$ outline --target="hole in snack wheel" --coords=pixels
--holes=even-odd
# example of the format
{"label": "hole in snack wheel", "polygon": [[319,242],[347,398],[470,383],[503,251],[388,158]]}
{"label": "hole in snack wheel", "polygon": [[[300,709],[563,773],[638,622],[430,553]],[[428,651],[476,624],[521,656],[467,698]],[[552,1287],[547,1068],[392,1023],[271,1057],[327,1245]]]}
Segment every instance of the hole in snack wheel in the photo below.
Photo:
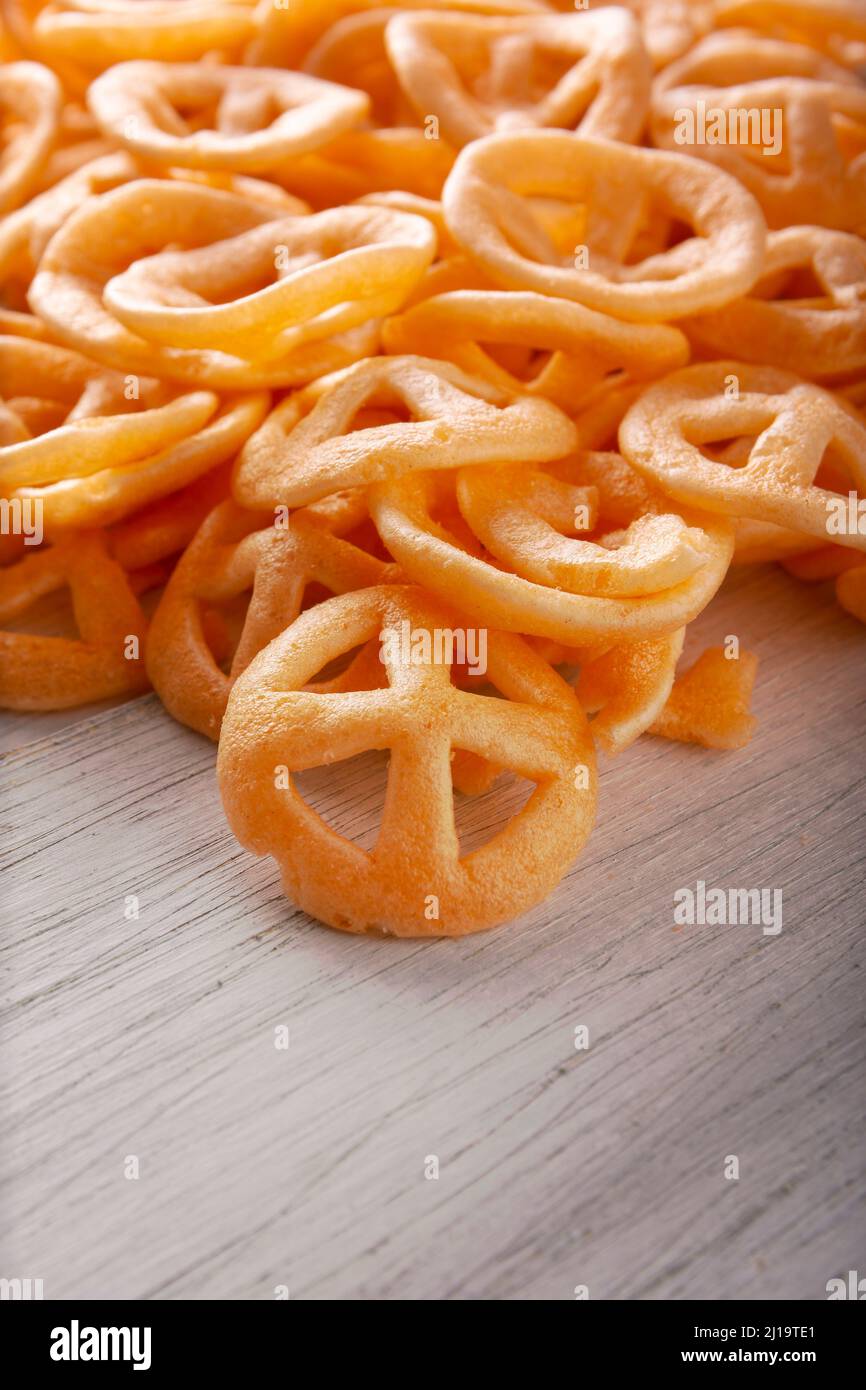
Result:
{"label": "hole in snack wheel", "polygon": [[2,624],[3,630],[10,633],[77,640],[82,638],[75,617],[69,588],[64,588],[38,599],[16,618],[12,618]]}
{"label": "hole in snack wheel", "polygon": [[[521,811],[536,788],[535,783],[509,771],[498,773],[490,785],[484,788],[485,774],[483,760],[462,750],[455,750],[455,757],[452,761],[452,775],[471,788],[473,775],[477,777],[479,789],[474,795],[454,788],[454,817],[462,858],[478,849],[495,837],[513,817]],[[488,768],[487,777],[496,770]]]}
{"label": "hole in snack wheel", "polygon": [[250,592],[246,592],[223,604],[203,604],[201,610],[202,631],[215,662],[224,675],[229,673],[234,655],[240,640],[250,600]]}
{"label": "hole in snack wheel", "polygon": [[387,752],[372,750],[353,757],[295,774],[292,779],[298,792],[309,806],[335,831],[367,852],[374,848],[379,833],[386,790],[389,756]]}

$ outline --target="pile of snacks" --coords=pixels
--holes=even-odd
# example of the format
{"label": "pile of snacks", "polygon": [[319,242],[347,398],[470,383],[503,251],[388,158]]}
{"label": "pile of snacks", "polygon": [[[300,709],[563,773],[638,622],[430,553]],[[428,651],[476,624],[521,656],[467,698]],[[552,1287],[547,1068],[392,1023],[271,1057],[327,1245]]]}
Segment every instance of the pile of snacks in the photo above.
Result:
{"label": "pile of snacks", "polygon": [[[732,562],[779,561],[802,580],[835,579],[839,604],[866,623],[866,9],[861,0],[550,0],[424,0],[386,8],[367,0],[0,0],[0,507],[0,704],[12,709],[57,709],[154,688],[174,718],[219,743],[218,776],[228,821],[245,847],[278,860],[287,894],[321,921],[352,932],[454,936],[494,926],[538,903],[557,883],[589,838],[596,807],[595,745],[615,755],[645,733],[726,749],[748,742],[755,656],[712,648],[677,674],[686,626],[713,600]],[[372,749],[391,755],[381,831],[370,853],[339,835],[302,799],[293,775]],[[453,795],[478,796],[506,771],[535,784],[526,805],[481,849],[460,854]],[[79,631],[73,639],[20,630],[29,610],[66,587]]]}

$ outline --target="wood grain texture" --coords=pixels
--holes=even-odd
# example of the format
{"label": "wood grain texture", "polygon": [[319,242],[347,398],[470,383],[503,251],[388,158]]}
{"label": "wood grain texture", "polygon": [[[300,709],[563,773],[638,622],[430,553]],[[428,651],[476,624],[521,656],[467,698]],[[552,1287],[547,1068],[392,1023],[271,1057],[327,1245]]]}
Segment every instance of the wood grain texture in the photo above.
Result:
{"label": "wood grain texture", "polygon": [[[547,904],[510,927],[461,942],[418,943],[349,938],[316,926],[281,897],[273,864],[248,857],[226,829],[217,800],[211,746],[170,721],[152,697],[58,728],[6,757],[2,802],[3,928],[2,1271],[8,1277],[43,1277],[46,1297],[271,1299],[281,1283],[298,1299],[569,1299],[585,1283],[592,1298],[825,1298],[825,1282],[866,1260],[863,969],[866,713],[864,634],[826,595],[764,569],[738,573],[689,636],[693,650],[734,632],[761,657],[755,703],[760,728],[749,750],[718,755],[649,738],[603,769],[599,825],[585,853]],[[749,926],[673,928],[673,891],[703,878],[712,886],[781,888],[785,927],[776,938]],[[347,833],[371,837],[382,769],[372,761],[334,769],[309,787],[324,813]],[[461,829],[476,837],[498,823],[501,791],[461,809]],[[725,1155],[739,1156],[740,1181],[724,1180]],[[589,1027],[589,1051],[574,1051],[575,1025]],[[139,1157],[140,1179],[124,1179],[124,1157]],[[276,1026],[290,1027],[289,1051],[274,1048]],[[424,1180],[425,1156],[441,1162],[439,1180]],[[139,896],[139,920],[124,919],[125,898]]]}

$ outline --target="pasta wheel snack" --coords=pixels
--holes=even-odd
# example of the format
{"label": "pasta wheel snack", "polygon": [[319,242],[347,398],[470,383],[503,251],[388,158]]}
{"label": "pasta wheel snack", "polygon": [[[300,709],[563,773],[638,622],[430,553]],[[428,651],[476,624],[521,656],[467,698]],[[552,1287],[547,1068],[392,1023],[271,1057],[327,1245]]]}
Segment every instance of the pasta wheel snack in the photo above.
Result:
{"label": "pasta wheel snack", "polygon": [[[220,738],[218,773],[225,811],[236,835],[252,852],[277,858],[286,892],[309,913],[344,931],[405,936],[461,935],[489,928],[528,909],[543,898],[570,865],[589,835],[596,810],[595,755],[586,722],[571,689],[519,636],[489,633],[487,676],[504,698],[495,701],[455,687],[446,661],[406,662],[397,636],[405,623],[433,653],[435,636],[459,627],[461,619],[413,587],[381,586],[331,599],[304,614],[258,656],[233,686]],[[390,749],[386,800],[377,844],[369,854],[331,830],[301,798],[291,775],[368,750]],[[484,846],[462,857],[454,823],[451,756],[454,747],[472,752],[537,784],[526,806]],[[383,689],[326,693],[303,690],[328,661],[389,631],[396,640],[380,639],[389,684]]]}
{"label": "pasta wheel snack", "polygon": [[367,102],[361,93],[302,74],[273,70],[155,62],[117,63],[92,84],[87,100],[103,131],[136,155],[159,164],[248,172],[274,169],[286,160],[318,148],[360,121],[366,114]]}
{"label": "pasta wheel snack", "polygon": [[[460,244],[498,285],[567,298],[631,322],[652,322],[716,308],[750,289],[763,267],[765,240],[764,220],[755,201],[736,180],[683,155],[619,145],[613,163],[610,143],[546,130],[528,135],[495,135],[473,143],[462,152],[446,184],[442,199],[450,230]],[[556,247],[526,201],[531,197],[565,200],[584,209],[585,226],[581,246]],[[640,219],[647,219],[649,211],[684,222],[696,234],[641,260],[629,260]]]}
{"label": "pasta wheel snack", "polygon": [[[152,621],[147,656],[148,675],[168,710],[179,720],[216,740],[232,683],[262,648],[289,626],[299,614],[307,585],[314,583],[337,595],[386,581],[390,576],[387,565],[329,530],[314,513],[296,512],[285,529],[278,529],[267,516],[246,512],[227,500],[206,519],[175,569]],[[249,592],[251,596],[227,674],[221,670],[207,642],[206,626],[207,608],[230,602]]]}
{"label": "pasta wheel snack", "polygon": [[560,16],[513,18],[472,17],[449,12],[410,13],[392,18],[386,27],[385,43],[404,91],[422,120],[428,112],[436,112],[442,136],[457,148],[492,133],[536,127],[578,128],[582,134],[632,142],[639,138],[647,113],[651,70],[636,21],[620,7]]}
{"label": "pasta wheel snack", "polygon": [[58,135],[61,101],[61,88],[56,76],[48,69],[31,61],[4,65],[0,90],[0,213],[8,211],[23,202],[36,187],[42,166]]}
{"label": "pasta wheel snack", "polygon": [[[412,473],[371,489],[370,510],[390,553],[411,578],[490,626],[552,639],[570,646],[599,643],[637,641],[670,634],[698,614],[720,586],[732,556],[733,538],[730,526],[707,516],[689,514],[652,501],[625,528],[593,535],[591,539],[572,538],[575,508],[585,506],[581,469],[572,467],[570,481],[547,477],[529,478],[522,497],[511,478],[505,491],[501,471],[459,470],[456,485],[462,518],[470,518],[468,533],[452,519],[449,475]],[[480,529],[498,552],[496,564],[484,553],[477,537]]]}
{"label": "pasta wheel snack", "polygon": [[[815,479],[828,453],[840,475],[866,497],[866,428],[853,410],[846,410],[831,394],[777,369],[722,362],[689,367],[654,385],[631,407],[620,428],[621,450],[632,465],[681,503],[784,527],[825,540],[832,534],[831,519],[844,500],[836,490],[820,486]],[[866,535],[853,528],[839,534],[839,543],[866,550]],[[712,445],[724,441],[741,441],[742,447],[726,458],[713,458]]]}
{"label": "pasta wheel snack", "polygon": [[577,437],[572,422],[550,402],[522,395],[514,397],[447,364],[418,357],[371,358],[287,398],[272,413],[243,449],[234,480],[234,494],[246,507],[269,509],[277,505],[301,506],[345,487],[354,487],[401,475],[406,469],[453,469],[463,464],[514,460],[541,461],[561,457],[575,446]]}
{"label": "pasta wheel snack", "polygon": [[145,618],[123,570],[109,554],[99,533],[82,533],[59,544],[31,554],[0,571],[0,623],[7,624],[27,613],[39,599],[68,587],[80,638],[35,635],[7,630],[0,631],[0,707],[24,710],[62,709],[115,696],[136,694],[148,686],[141,653],[146,629]]}
{"label": "pasta wheel snack", "polygon": [[[688,358],[688,342],[676,328],[657,324],[626,325],[617,319],[573,302],[530,292],[465,289],[448,292],[427,298],[385,323],[382,344],[389,353],[411,353],[435,347],[437,355],[507,391],[541,395],[570,411],[578,410],[593,393],[614,377],[641,380],[660,376],[684,364]],[[480,345],[506,345],[512,358],[522,351],[526,375],[517,377]],[[540,354],[547,354],[547,360],[539,367]]]}
{"label": "pasta wheel snack", "polygon": [[[305,217],[284,223],[275,204],[187,182],[140,180],[96,198],[68,218],[47,247],[28,294],[31,307],[63,341],[120,370],[184,381],[206,380],[219,389],[299,384],[354,360],[375,344],[375,325],[309,342],[271,358],[268,335],[250,333],[243,339],[250,319],[260,326],[271,309],[278,315],[281,298],[292,296],[291,276],[284,291],[276,269],[281,235],[293,234]],[[153,245],[176,246],[201,254],[180,263],[192,278],[198,269],[201,289],[236,275],[236,256],[246,254],[242,273],[265,276],[273,282],[250,304],[209,305],[198,295],[198,334],[202,314],[207,328],[213,315],[246,342],[259,343],[266,354],[261,360],[224,349],[164,346],[127,328],[106,304],[107,286],[135,263],[142,263],[146,289],[153,284],[153,268],[140,253]],[[163,309],[134,300],[138,274],[132,276],[132,303],[127,303],[121,281],[120,298],[126,313],[145,319],[150,332],[158,334]],[[184,251],[172,250],[160,265],[166,270],[169,285]],[[416,218],[425,251],[430,242],[427,228]],[[234,245],[237,238],[259,228],[259,237]],[[178,298],[196,295],[178,285]],[[310,269],[315,289],[323,280]]]}
{"label": "pasta wheel snack", "polygon": [[0,338],[0,382],[4,399],[0,409],[0,492],[7,497],[39,501],[46,532],[113,523],[148,502],[175,491],[232,456],[265,415],[270,400],[265,392],[221,399],[211,391],[177,393],[155,381],[96,369],[92,361],[62,348],[21,337]]}

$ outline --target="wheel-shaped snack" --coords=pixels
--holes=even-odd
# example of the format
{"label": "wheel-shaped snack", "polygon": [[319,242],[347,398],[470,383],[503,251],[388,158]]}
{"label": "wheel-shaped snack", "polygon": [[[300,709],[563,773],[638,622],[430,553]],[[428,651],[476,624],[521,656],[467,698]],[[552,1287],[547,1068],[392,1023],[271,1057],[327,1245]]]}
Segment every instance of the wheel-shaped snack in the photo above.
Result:
{"label": "wheel-shaped snack", "polygon": [[[450,231],[472,259],[499,285],[570,299],[633,323],[653,322],[707,311],[747,292],[762,271],[766,236],[765,222],[755,198],[734,179],[686,155],[634,147],[557,131],[538,131],[531,134],[489,136],[462,150],[446,183],[442,200]],[[662,229],[682,223],[693,233],[671,245],[653,243],[640,255],[640,237],[652,219]],[[540,215],[551,199],[574,208],[574,218],[550,234]]]}
{"label": "wheel-shaped snack", "polygon": [[255,35],[254,0],[56,0],[46,5],[40,0],[3,0],[3,16],[25,51],[43,55],[45,60],[66,70],[91,73],[130,59],[159,59],[176,62],[202,59],[210,51],[235,52]]}
{"label": "wheel-shaped snack", "polygon": [[845,523],[851,493],[866,498],[866,428],[852,407],[845,407],[836,396],[785,371],[728,361],[692,365],[651,386],[634,403],[620,425],[620,449],[631,464],[667,494],[683,504],[721,514],[779,526],[826,541],[835,538],[841,544],[866,550],[866,534]]}
{"label": "wheel-shaped snack", "polygon": [[[448,666],[455,633],[466,621],[412,586],[380,586],[332,599],[308,611],[260,654],[233,686],[220,737],[218,775],[225,811],[233,831],[245,847],[278,860],[286,894],[314,917],[341,930],[404,936],[460,936],[494,926],[531,908],[552,890],[586,842],[595,816],[596,788],[593,747],[586,720],[571,689],[520,637],[487,633],[487,677],[504,699],[491,699],[455,687]],[[390,750],[387,794],[376,846],[368,853],[335,832],[303,801],[291,775],[372,749]],[[462,857],[453,815],[452,750],[468,750],[537,784],[524,808],[484,846]],[[389,683],[386,688],[335,693],[304,691],[304,687],[330,660],[378,636]]]}
{"label": "wheel-shaped snack", "polygon": [[690,339],[706,356],[738,356],[743,360],[769,364],[816,380],[842,378],[866,370],[866,245],[861,237],[816,226],[786,228],[768,235],[765,272],[749,294],[709,314],[692,317],[682,325]]}
{"label": "wheel-shaped snack", "polygon": [[421,120],[435,113],[442,136],[457,148],[493,132],[548,127],[578,129],[584,135],[631,142],[640,139],[648,108],[651,68],[637,21],[622,7],[560,15],[508,17],[469,16],[458,12],[410,12],[393,16],[386,27],[385,44],[405,93]]}
{"label": "wheel-shaped snack", "polygon": [[[291,68],[301,67],[305,59],[319,39],[347,17],[381,9],[384,0],[292,0],[291,5],[260,5],[257,17],[257,34],[246,54],[246,61],[255,64],[262,63]],[[471,13],[504,14],[543,13],[547,8],[547,0],[408,0],[404,8],[428,10],[459,10]]]}
{"label": "wheel-shaped snack", "polygon": [[415,125],[417,119],[414,108],[403,91],[385,45],[386,27],[398,12],[394,7],[379,7],[348,14],[336,20],[319,38],[304,58],[303,71],[330,82],[357,88],[369,97],[371,121],[379,128],[405,128]]}
{"label": "wheel-shaped snack", "polygon": [[[375,348],[378,332],[375,324],[309,342],[279,356],[245,357],[230,349],[164,346],[127,328],[105,303],[108,284],[141,262],[148,267],[154,247],[172,248],[164,262],[157,251],[156,264],[168,267],[167,297],[171,294],[171,276],[176,267],[191,266],[200,271],[199,295],[179,282],[173,287],[175,305],[191,304],[207,316],[206,291],[227,292],[231,302],[222,306],[224,316],[246,346],[251,342],[267,354],[270,345],[267,333],[243,339],[244,314],[260,325],[271,307],[279,318],[282,293],[278,272],[280,237],[307,220],[304,216],[285,218],[286,210],[277,200],[221,190],[200,182],[148,179],[126,184],[89,201],[65,221],[46,248],[29,291],[29,304],[60,340],[119,370],[185,381],[206,382],[219,390],[300,384],[355,360]],[[247,252],[245,286],[238,286],[236,239]],[[252,306],[244,302],[250,276],[265,274],[264,290],[250,295]],[[136,276],[132,277],[130,312],[146,316],[148,303],[135,305]],[[430,235],[426,224],[418,220],[421,239]],[[157,318],[168,310],[150,305]],[[160,331],[151,320],[149,332]],[[289,270],[288,293],[293,293]]]}
{"label": "wheel-shaped snack", "polygon": [[127,377],[101,367],[76,352],[24,337],[0,337],[0,496],[40,507],[45,533],[113,524],[148,503],[178,490],[233,456],[266,415],[270,399],[265,391],[221,398],[210,390],[180,393],[149,377]]}
{"label": "wheel-shaped snack", "polygon": [[[645,45],[655,67],[663,68],[690,49],[697,40],[713,26],[717,0],[624,0],[640,21]],[[557,8],[569,8],[565,0],[556,0]],[[619,3],[619,0],[604,0],[604,4]]]}
{"label": "wheel-shaped snack", "polygon": [[249,509],[271,509],[277,505],[301,506],[339,490],[399,476],[409,469],[453,469],[464,464],[511,461],[539,462],[562,457],[576,446],[577,436],[571,421],[552,402],[523,395],[516,396],[468,375],[450,364],[415,356],[371,358],[329,378],[324,378],[282,401],[248,442],[239,459],[233,485],[236,498]]}
{"label": "wheel-shaped snack", "polygon": [[[290,516],[284,529],[277,526],[272,515],[246,512],[231,501],[225,501],[208,516],[175,568],[152,620],[147,651],[147,672],[165,707],[177,719],[216,741],[232,684],[259,651],[294,621],[300,612],[308,585],[313,584],[334,595],[384,582],[394,576],[394,569],[332,531],[312,509],[298,511]],[[208,642],[208,614],[249,594],[247,611],[239,618],[235,642],[230,633],[221,665]]]}
{"label": "wheel-shaped snack", "polygon": [[[5,217],[0,224],[0,281],[5,299],[11,304],[17,298],[22,308],[26,306],[26,293],[46,246],[65,221],[86,201],[142,177],[142,165],[129,153],[117,151],[89,159],[33,197],[24,205]],[[273,205],[275,216],[304,212],[307,206],[275,185],[241,175],[201,174],[186,170],[164,170],[165,177],[208,184]]]}
{"label": "wheel-shaped snack", "polygon": [[26,200],[36,188],[44,163],[58,136],[62,96],[61,85],[52,70],[37,63],[23,61],[3,65],[0,95],[0,213],[8,212]]}
{"label": "wheel-shaped snack", "polygon": [[[611,378],[640,381],[666,374],[689,361],[689,348],[685,336],[674,326],[655,324],[625,324],[615,318],[573,302],[531,292],[463,289],[435,295],[418,303],[384,323],[382,338],[386,352],[435,354],[509,392],[544,396],[571,413],[581,408],[599,387],[606,386]],[[507,367],[488,349],[504,348]]]}
{"label": "wheel-shaped snack", "polygon": [[[483,623],[576,646],[642,641],[674,633],[702,611],[725,577],[733,549],[733,529],[724,520],[674,507],[659,496],[643,498],[636,509],[614,496],[619,518],[614,522],[603,494],[598,519],[585,497],[586,485],[604,487],[604,472],[586,473],[580,459],[557,469],[558,477],[510,469],[507,483],[494,477],[495,470],[469,468],[458,471],[456,485],[448,474],[414,473],[371,488],[370,509],[380,535],[400,567],[413,579]],[[588,538],[576,535],[576,521],[591,528]]]}
{"label": "wheel-shaped snack", "polygon": [[133,62],[114,65],[90,86],[87,102],[104,132],[136,155],[161,165],[251,172],[272,170],[285,161],[316,149],[360,122],[367,113],[368,102],[363,93],[301,73],[270,69],[163,62]]}
{"label": "wheel-shaped snack", "polygon": [[101,534],[83,532],[56,545],[43,548],[0,570],[0,624],[16,622],[42,598],[68,587],[79,638],[39,635],[11,630],[0,631],[0,707],[24,710],[50,710],[68,708],[114,696],[134,694],[148,688],[143,659],[146,620],[123,569],[109,554]]}
{"label": "wheel-shaped snack", "polygon": [[378,207],[351,206],[273,221],[201,247],[143,257],[106,283],[103,298],[105,306],[129,330],[164,348],[230,353],[254,362],[280,363],[295,351],[398,310],[435,256],[436,234],[428,219]]}
{"label": "wheel-shaped snack", "polygon": [[866,42],[866,16],[861,0],[714,0],[714,16],[716,23],[784,35],[828,53],[838,61],[854,66],[862,62],[863,46]]}
{"label": "wheel-shaped snack", "polygon": [[678,149],[708,161],[734,175],[757,199],[771,228],[816,223],[843,230],[861,231],[866,225],[866,94],[856,76],[807,46],[723,32],[709,36],[656,78],[653,90],[651,130],[655,145],[671,150]]}

